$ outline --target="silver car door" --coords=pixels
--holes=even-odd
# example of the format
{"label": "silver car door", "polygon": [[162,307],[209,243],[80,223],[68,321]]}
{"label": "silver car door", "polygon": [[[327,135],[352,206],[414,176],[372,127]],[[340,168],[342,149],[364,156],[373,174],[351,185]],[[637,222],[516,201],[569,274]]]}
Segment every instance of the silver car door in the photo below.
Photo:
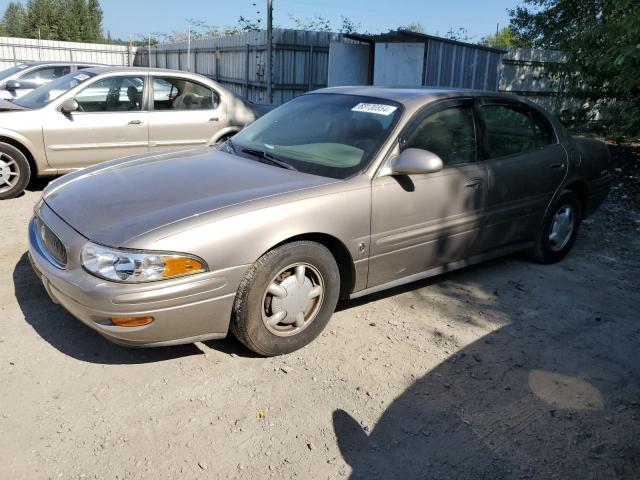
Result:
{"label": "silver car door", "polygon": [[541,113],[520,102],[510,102],[485,100],[480,108],[484,134],[484,147],[488,177],[487,217],[481,241],[488,249],[532,240],[548,206],[555,192],[562,182],[567,170],[567,157],[565,149],[558,141],[551,125]]}
{"label": "silver car door", "polygon": [[[69,114],[61,113],[60,108],[48,110],[43,123],[44,140],[48,162],[52,167],[60,169],[71,169],[83,167],[103,161],[146,152],[148,151],[148,112],[144,101],[145,75],[115,75],[100,78],[88,85],[75,96],[80,110]],[[76,75],[84,75],[80,71]]]}
{"label": "silver car door", "polygon": [[371,255],[369,266],[368,288],[417,273],[472,255],[483,222],[486,194],[486,167],[477,161],[476,123],[472,100],[447,101],[430,109],[410,124],[406,134],[402,134],[397,152],[405,148],[421,148],[438,154],[443,159],[444,169],[435,173],[428,174],[376,177],[372,183]]}
{"label": "silver car door", "polygon": [[149,131],[150,151],[155,151],[208,145],[215,134],[219,129],[226,125],[224,108],[219,93],[207,86],[190,79],[174,76],[154,76],[152,81],[153,89]]}

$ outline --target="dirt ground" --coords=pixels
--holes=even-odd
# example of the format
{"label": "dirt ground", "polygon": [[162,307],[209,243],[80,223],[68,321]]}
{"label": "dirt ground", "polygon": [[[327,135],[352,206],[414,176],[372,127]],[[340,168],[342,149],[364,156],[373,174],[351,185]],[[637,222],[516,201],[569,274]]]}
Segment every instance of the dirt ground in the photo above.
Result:
{"label": "dirt ground", "polygon": [[637,201],[640,183],[640,152],[630,149],[616,153],[616,181],[609,201],[583,226],[574,249],[566,260],[553,266],[536,265],[516,255],[341,305],[324,334],[307,348],[288,356],[268,359],[254,357],[233,339],[155,350],[131,350],[113,345],[50,302],[27,262],[26,224],[43,185],[39,183],[22,197],[0,203],[2,242],[0,264],[0,479],[92,478],[117,479],[233,478],[365,479],[640,479],[640,212]]}

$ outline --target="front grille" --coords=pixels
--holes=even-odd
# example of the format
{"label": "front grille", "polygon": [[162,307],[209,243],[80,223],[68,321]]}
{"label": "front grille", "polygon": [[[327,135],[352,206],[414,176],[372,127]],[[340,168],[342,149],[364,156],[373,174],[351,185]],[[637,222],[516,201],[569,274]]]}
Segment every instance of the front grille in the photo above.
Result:
{"label": "front grille", "polygon": [[58,266],[64,268],[67,262],[67,254],[66,249],[63,243],[47,225],[38,218],[36,221],[37,230],[40,241],[46,252]]}

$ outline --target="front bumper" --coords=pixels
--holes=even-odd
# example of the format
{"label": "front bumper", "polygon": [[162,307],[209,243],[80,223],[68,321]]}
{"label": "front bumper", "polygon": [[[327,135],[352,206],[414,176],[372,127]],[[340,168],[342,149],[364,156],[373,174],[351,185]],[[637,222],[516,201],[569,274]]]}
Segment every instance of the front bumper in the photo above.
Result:
{"label": "front bumper", "polygon": [[[34,219],[29,224],[29,258],[36,274],[40,277],[49,296],[82,322],[113,342],[129,346],[163,346],[226,337],[236,290],[249,265],[247,265],[171,280],[139,284],[123,284],[102,280],[86,272],[80,264],[80,251],[88,240],[70,227],[45,204],[41,203],[36,213],[47,226],[60,238],[67,250],[68,259],[66,268],[62,269],[51,263],[38,240]],[[139,327],[120,327],[108,320],[112,317],[131,317],[152,315],[156,320],[151,324]]]}

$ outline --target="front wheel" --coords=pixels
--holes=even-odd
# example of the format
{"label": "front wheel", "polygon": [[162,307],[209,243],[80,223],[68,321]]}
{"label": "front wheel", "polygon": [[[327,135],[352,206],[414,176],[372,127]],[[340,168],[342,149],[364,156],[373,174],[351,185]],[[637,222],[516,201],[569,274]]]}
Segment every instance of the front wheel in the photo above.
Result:
{"label": "front wheel", "polygon": [[558,262],[564,258],[571,249],[576,239],[581,221],[582,209],[580,200],[576,193],[566,190],[558,197],[553,207],[549,209],[544,220],[542,231],[535,245],[529,253],[537,262],[548,264]]}
{"label": "front wheel", "polygon": [[332,253],[321,244],[308,241],[296,241],[276,248],[268,252],[254,263],[239,286],[234,306],[233,316],[230,328],[235,337],[251,350],[261,355],[271,356],[289,353],[305,346],[321,333],[335,310],[340,290],[340,277],[338,267]]}
{"label": "front wheel", "polygon": [[24,191],[30,181],[31,171],[28,161],[22,152],[13,146],[5,143],[0,143],[0,200],[14,198]]}

